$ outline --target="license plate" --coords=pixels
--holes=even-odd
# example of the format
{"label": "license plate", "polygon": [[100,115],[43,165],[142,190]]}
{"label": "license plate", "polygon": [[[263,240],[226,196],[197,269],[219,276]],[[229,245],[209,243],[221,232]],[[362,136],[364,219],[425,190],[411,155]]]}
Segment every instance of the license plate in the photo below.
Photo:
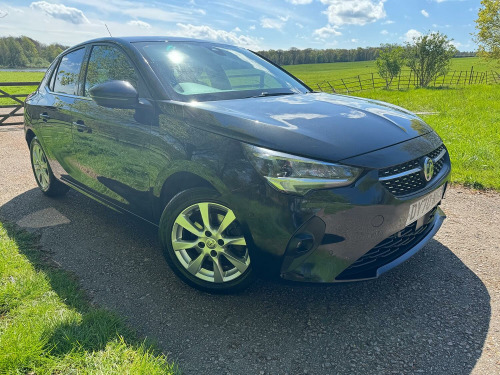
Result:
{"label": "license plate", "polygon": [[437,205],[442,198],[443,191],[444,185],[443,186],[416,202],[411,205],[409,211],[406,223],[406,226],[414,222],[423,216],[430,211],[433,207]]}

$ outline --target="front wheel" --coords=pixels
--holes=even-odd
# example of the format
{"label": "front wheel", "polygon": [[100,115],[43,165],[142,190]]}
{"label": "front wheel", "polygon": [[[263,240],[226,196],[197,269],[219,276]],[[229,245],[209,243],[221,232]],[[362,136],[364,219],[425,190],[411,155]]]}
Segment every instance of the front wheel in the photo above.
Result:
{"label": "front wheel", "polygon": [[53,197],[65,195],[69,188],[69,187],[56,179],[51,170],[45,153],[36,136],[31,140],[30,147],[30,154],[32,169],[38,186],[45,195]]}
{"label": "front wheel", "polygon": [[250,284],[253,279],[253,274],[247,242],[239,222],[227,203],[218,196],[217,192],[204,188],[194,188],[181,193],[174,197],[164,210],[160,222],[160,237],[167,262],[178,276],[188,284],[201,290],[212,292],[232,292],[243,289]]}

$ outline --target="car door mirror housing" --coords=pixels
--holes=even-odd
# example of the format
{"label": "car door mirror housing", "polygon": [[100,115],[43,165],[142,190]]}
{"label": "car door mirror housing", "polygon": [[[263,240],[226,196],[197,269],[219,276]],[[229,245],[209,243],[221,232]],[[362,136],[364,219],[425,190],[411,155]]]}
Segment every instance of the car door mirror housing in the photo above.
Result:
{"label": "car door mirror housing", "polygon": [[138,92],[132,85],[132,84],[126,81],[114,80],[106,82],[94,86],[89,90],[90,96],[98,105],[110,108],[129,109],[136,108],[139,102],[138,99]]}

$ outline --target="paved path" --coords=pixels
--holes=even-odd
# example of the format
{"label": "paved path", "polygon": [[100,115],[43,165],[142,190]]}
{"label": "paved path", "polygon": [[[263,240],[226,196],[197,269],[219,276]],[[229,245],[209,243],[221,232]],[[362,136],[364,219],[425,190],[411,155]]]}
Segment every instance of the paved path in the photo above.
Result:
{"label": "paved path", "polygon": [[37,190],[30,168],[28,153],[21,127],[0,128],[0,217],[41,234],[42,249],[64,268],[74,273],[95,303],[119,313],[142,335],[156,339],[170,358],[178,363],[185,374],[419,374],[500,374],[500,194],[479,193],[459,188],[451,188],[443,205],[448,217],[442,229],[429,245],[406,263],[375,281],[325,286],[311,286],[260,280],[244,293],[232,296],[217,296],[201,293],[180,282],[169,269],[161,256],[155,230],[133,218],[118,214],[74,191],[61,199],[48,199]]}

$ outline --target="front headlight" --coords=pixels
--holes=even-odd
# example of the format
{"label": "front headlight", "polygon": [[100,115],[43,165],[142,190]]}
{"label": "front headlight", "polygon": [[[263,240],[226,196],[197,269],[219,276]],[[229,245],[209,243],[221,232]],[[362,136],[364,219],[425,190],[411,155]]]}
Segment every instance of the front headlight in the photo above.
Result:
{"label": "front headlight", "polygon": [[351,184],[360,175],[362,170],[358,168],[337,164],[318,161],[288,154],[250,145],[244,144],[244,148],[247,156],[257,171],[268,180],[271,185],[282,191],[304,195],[310,190],[344,186]]}

